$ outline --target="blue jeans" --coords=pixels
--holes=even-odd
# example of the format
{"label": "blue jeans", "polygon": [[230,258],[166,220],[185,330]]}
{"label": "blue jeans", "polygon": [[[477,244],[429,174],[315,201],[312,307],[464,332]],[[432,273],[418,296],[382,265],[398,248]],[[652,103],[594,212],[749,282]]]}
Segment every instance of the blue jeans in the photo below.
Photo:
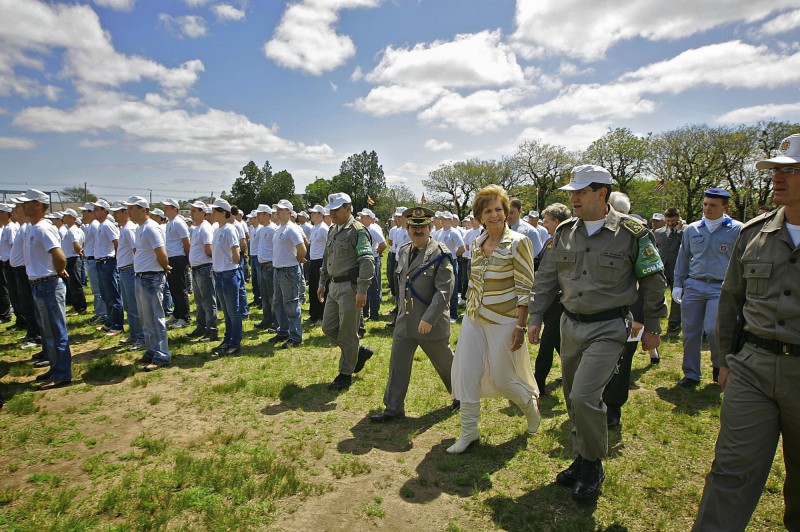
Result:
{"label": "blue jeans", "polygon": [[[381,264],[382,258],[379,256],[374,258],[375,266],[375,273],[367,292],[367,303],[363,311],[364,317],[369,317],[376,320],[379,316],[381,300]],[[315,295],[310,296],[315,298]]]}
{"label": "blue jeans", "polygon": [[259,281],[262,292],[262,310],[263,312],[262,323],[267,326],[277,328],[277,322],[273,311],[274,285],[274,270],[271,262],[259,263]]}
{"label": "blue jeans", "polygon": [[101,296],[105,304],[107,312],[106,326],[115,330],[122,330],[124,321],[123,307],[119,287],[119,280],[116,265],[116,258],[111,258],[101,261],[95,261],[100,284]]}
{"label": "blue jeans", "polygon": [[239,288],[239,294],[240,300],[239,304],[242,317],[249,318],[248,296],[246,287],[245,272],[247,265],[244,255],[242,254],[240,258],[240,263],[239,274],[241,278],[241,282]]}
{"label": "blue jeans", "polygon": [[258,259],[255,255],[250,257],[251,275],[251,279],[252,287],[254,298],[254,303],[258,306],[262,306],[262,298],[260,290],[260,275],[259,271],[260,267]]}
{"label": "blue jeans", "polygon": [[93,308],[95,316],[107,316],[106,306],[102,298],[100,284],[96,263],[94,259],[86,259],[86,272],[88,276],[91,291],[93,295]]}
{"label": "blue jeans", "polygon": [[215,295],[215,285],[212,267],[210,265],[194,268],[192,268],[192,279],[193,289],[196,306],[196,319],[197,327],[204,328],[210,332],[217,333],[217,311]]}
{"label": "blue jeans", "polygon": [[225,331],[223,341],[224,344],[234,347],[239,347],[242,339],[241,289],[244,279],[241,269],[237,269],[219,272],[214,272],[214,278],[218,301],[221,305],[225,321]]}
{"label": "blue jeans", "polygon": [[140,321],[138,307],[135,294],[135,275],[133,267],[129,267],[118,271],[119,277],[119,283],[124,309],[127,315],[129,331],[129,337],[138,342],[144,342],[144,335]]}
{"label": "blue jeans", "polygon": [[171,360],[171,355],[168,345],[166,322],[162,304],[166,274],[161,272],[159,273],[141,273],[135,275],[135,293],[141,324],[144,334],[145,345],[147,350],[145,356],[150,356],[153,363],[162,365],[169,364]]}
{"label": "blue jeans", "polygon": [[171,316],[173,313],[173,301],[169,284],[166,280],[164,286],[162,290],[162,309],[166,317],[167,316]]}
{"label": "blue jeans", "polygon": [[277,335],[286,336],[291,340],[298,343],[302,341],[302,327],[301,318],[300,295],[304,290],[301,265],[291,267],[274,269],[274,285],[273,310],[278,324]]}
{"label": "blue jeans", "polygon": [[687,278],[684,283],[684,289],[681,307],[684,352],[683,361],[683,372],[686,377],[696,380],[701,380],[701,360],[702,332],[706,332],[710,348],[713,367],[720,367],[720,356],[716,333],[717,312],[721,288],[721,283],[710,283],[700,280]]}
{"label": "blue jeans", "polygon": [[67,381],[72,380],[71,355],[66,324],[65,306],[66,302],[66,287],[62,279],[54,277],[45,281],[33,284],[31,288],[38,319],[40,323],[44,349],[50,362],[51,380],[56,381]]}

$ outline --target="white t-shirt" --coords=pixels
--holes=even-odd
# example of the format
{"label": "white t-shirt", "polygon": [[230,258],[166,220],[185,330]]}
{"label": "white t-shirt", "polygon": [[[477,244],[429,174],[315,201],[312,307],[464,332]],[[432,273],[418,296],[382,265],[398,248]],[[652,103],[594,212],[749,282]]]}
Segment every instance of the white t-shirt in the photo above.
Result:
{"label": "white t-shirt", "polygon": [[174,219],[167,222],[166,227],[166,248],[168,257],[185,256],[185,252],[182,239],[190,236],[188,226],[181,216],[177,215]]}
{"label": "white t-shirt", "polygon": [[234,220],[234,225],[237,231],[238,236],[239,240],[246,239],[248,231],[247,225],[242,221]]}
{"label": "white t-shirt", "polygon": [[134,255],[134,269],[135,273],[164,271],[158,261],[154,250],[160,247],[165,247],[165,238],[160,225],[152,219],[148,219],[136,229],[136,251]]}
{"label": "white t-shirt", "polygon": [[306,239],[310,241],[310,237],[313,226],[310,222],[309,223],[308,221],[301,225],[300,226],[304,234]]}
{"label": "white t-shirt", "polygon": [[273,267],[280,268],[294,266],[299,264],[296,255],[297,253],[296,246],[304,242],[304,235],[301,228],[295,223],[290,221],[283,225],[278,227],[273,237]]}
{"label": "white t-shirt", "polygon": [[395,234],[395,239],[394,241],[396,245],[395,255],[399,260],[399,252],[400,248],[406,243],[410,242],[411,240],[406,227],[401,227],[397,226]]}
{"label": "white t-shirt", "polygon": [[232,247],[240,247],[239,240],[239,232],[233,223],[225,223],[215,232],[212,247],[212,267],[215,272],[220,272],[232,270],[239,268],[239,263],[234,263],[232,259]]}
{"label": "white t-shirt", "polygon": [[18,267],[25,266],[25,258],[24,254],[25,242],[25,234],[30,226],[30,223],[26,222],[21,225],[15,236],[9,258],[10,267]]}
{"label": "white t-shirt", "polygon": [[14,240],[19,229],[19,224],[10,220],[4,227],[4,229],[1,236],[0,234],[0,261],[8,261],[10,256],[11,251]]}
{"label": "white t-shirt", "polygon": [[378,253],[377,251],[378,247],[381,243],[385,243],[385,239],[381,228],[378,224],[372,223],[367,228],[371,235],[372,239],[372,248],[374,257],[378,258]]}
{"label": "white t-shirt", "polygon": [[100,223],[96,220],[92,220],[89,224],[82,226],[85,234],[84,256],[94,258],[95,248],[95,240]]}
{"label": "white t-shirt", "polygon": [[396,253],[397,249],[396,242],[395,243],[396,236],[397,226],[391,226],[388,232],[388,237],[390,242],[389,251],[391,253]]}
{"label": "white t-shirt", "polygon": [[796,248],[800,243],[800,225],[797,225],[786,223],[786,226],[789,233]]}
{"label": "white t-shirt", "polygon": [[323,221],[312,228],[309,240],[310,244],[309,256],[310,260],[321,260],[323,257],[328,236],[329,230],[329,226]]}
{"label": "white t-shirt", "polygon": [[27,274],[29,279],[33,281],[37,279],[54,275],[57,273],[53,266],[52,257],[49,252],[55,248],[60,248],[60,236],[57,228],[46,220],[42,219],[34,225],[29,225],[26,235],[24,250],[24,260]]}
{"label": "white t-shirt", "polygon": [[257,250],[257,256],[260,263],[272,262],[273,256],[273,240],[274,234],[278,227],[272,220],[268,225],[262,226],[259,237],[259,246]]}
{"label": "white t-shirt", "polygon": [[605,218],[594,221],[584,221],[584,225],[586,226],[587,234],[590,236],[596,233],[604,226],[605,222]]}
{"label": "white t-shirt", "polygon": [[75,225],[68,228],[67,233],[62,237],[61,246],[66,258],[71,258],[79,256],[74,249],[74,243],[77,242],[82,248],[85,236],[82,230]]}
{"label": "white t-shirt", "polygon": [[464,244],[466,249],[463,256],[471,260],[472,254],[472,248],[475,240],[480,233],[480,229],[470,229],[464,237]]}
{"label": "white t-shirt", "polygon": [[119,239],[119,229],[109,217],[98,226],[97,233],[95,239],[95,251],[94,258],[98,259],[115,256],[115,251],[113,241]]}
{"label": "white t-shirt", "polygon": [[464,242],[459,231],[453,228],[448,229],[443,229],[440,235],[440,238],[436,240],[443,244],[448,248],[450,256],[454,258],[457,256],[457,252],[460,247],[464,246]]}
{"label": "white t-shirt", "polygon": [[120,268],[133,265],[134,261],[134,249],[136,249],[136,232],[138,225],[129,220],[120,228],[120,233],[117,250],[117,267]]}
{"label": "white t-shirt", "polygon": [[214,231],[210,223],[204,220],[199,226],[194,227],[190,239],[190,244],[189,261],[191,266],[198,266],[212,263],[212,258],[205,253],[205,244],[213,244]]}
{"label": "white t-shirt", "polygon": [[61,225],[58,229],[59,235],[62,240],[66,234],[68,229],[66,226],[67,225]]}
{"label": "white t-shirt", "polygon": [[249,249],[250,257],[258,257],[258,250],[260,243],[262,224],[258,224],[256,225],[250,226],[250,232]]}

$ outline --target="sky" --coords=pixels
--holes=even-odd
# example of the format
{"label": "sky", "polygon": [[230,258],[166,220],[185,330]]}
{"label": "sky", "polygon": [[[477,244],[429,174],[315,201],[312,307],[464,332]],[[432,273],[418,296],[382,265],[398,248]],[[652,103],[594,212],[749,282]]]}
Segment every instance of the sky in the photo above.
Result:
{"label": "sky", "polygon": [[733,125],[771,119],[800,121],[800,0],[614,0],[220,0],[80,0],[74,1],[0,0],[0,189],[38,188],[47,191],[86,184],[92,192],[111,201],[135,194],[184,199],[227,191],[249,160],[293,173],[297,193],[318,177],[331,178],[350,154],[376,150],[389,185],[402,184],[421,194],[421,180],[440,165],[469,158],[496,159],[512,155],[520,143],[534,139],[580,151],[611,128],[626,127],[638,134],[656,133],[690,124]]}

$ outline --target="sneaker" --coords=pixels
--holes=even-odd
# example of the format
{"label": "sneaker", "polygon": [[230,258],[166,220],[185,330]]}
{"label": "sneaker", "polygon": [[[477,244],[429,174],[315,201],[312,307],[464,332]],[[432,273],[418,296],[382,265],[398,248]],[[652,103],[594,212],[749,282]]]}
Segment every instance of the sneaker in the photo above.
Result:
{"label": "sneaker", "polygon": [[100,323],[102,323],[106,320],[106,316],[95,316],[88,320],[88,324],[96,325]]}
{"label": "sneaker", "polygon": [[283,343],[281,342],[286,342],[289,338],[288,336],[280,335],[276,335],[271,338],[267,340],[267,343],[274,344]]}
{"label": "sneaker", "polygon": [[101,326],[96,327],[96,330],[102,332],[108,332],[112,329],[111,328],[105,325],[101,325]]}
{"label": "sneaker", "polygon": [[287,349],[297,348],[301,346],[303,342],[298,342],[291,340],[287,340],[285,343],[281,344],[280,348]]}
{"label": "sneaker", "polygon": [[126,345],[135,343],[135,339],[132,337],[129,337],[122,339],[118,342],[122,345]]}
{"label": "sneaker", "polygon": [[29,341],[27,342],[21,346],[21,349],[30,349],[40,347],[40,343],[32,342]]}
{"label": "sneaker", "polygon": [[190,323],[182,319],[176,319],[169,328],[175,329],[179,329],[187,327]]}
{"label": "sneaker", "polygon": [[40,360],[36,362],[33,365],[34,368],[40,368],[49,367],[51,364],[49,360]]}
{"label": "sneaker", "polygon": [[169,316],[169,317],[166,322],[166,325],[169,326],[173,325],[177,320],[174,316]]}
{"label": "sneaker", "polygon": [[451,324],[453,324],[457,323],[457,319],[455,318],[450,318],[450,320],[449,320]]}
{"label": "sneaker", "polygon": [[217,341],[219,338],[218,331],[216,330],[207,330],[206,334],[200,339],[203,341]]}
{"label": "sneaker", "polygon": [[212,350],[212,353],[216,355],[220,355],[224,353],[226,349],[231,346],[223,342]]}
{"label": "sneaker", "polygon": [[241,352],[241,348],[238,346],[225,346],[227,347],[223,350],[222,350],[220,354],[226,356],[232,356],[239,355]]}
{"label": "sneaker", "polygon": [[144,342],[138,341],[133,342],[135,343],[130,344],[129,350],[132,351],[136,351],[145,350],[146,346]]}
{"label": "sneaker", "polygon": [[196,338],[200,338],[206,335],[207,333],[206,329],[202,327],[198,326],[194,330],[190,332],[188,336],[191,337]]}
{"label": "sneaker", "polygon": [[109,331],[105,333],[105,336],[114,337],[120,335],[123,331],[122,329],[116,330],[118,329],[109,329]]}
{"label": "sneaker", "polygon": [[650,361],[652,365],[656,365],[660,363],[660,354],[657,348],[656,348],[651,351],[650,356]]}
{"label": "sneaker", "polygon": [[686,377],[683,377],[678,383],[679,386],[690,389],[694,388],[700,384],[700,381]]}

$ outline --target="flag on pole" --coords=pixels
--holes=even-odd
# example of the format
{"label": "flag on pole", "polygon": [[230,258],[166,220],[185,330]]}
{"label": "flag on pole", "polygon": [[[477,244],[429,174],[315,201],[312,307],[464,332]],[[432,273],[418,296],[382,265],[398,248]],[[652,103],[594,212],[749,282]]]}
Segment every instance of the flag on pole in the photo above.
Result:
{"label": "flag on pole", "polygon": [[424,193],[423,193],[421,197],[421,204],[423,204],[423,205],[428,203]]}
{"label": "flag on pole", "polygon": [[655,191],[658,192],[659,192],[663,191],[665,187],[665,183],[664,179],[660,179],[662,180],[659,180],[655,187]]}
{"label": "flag on pole", "polygon": [[457,196],[454,192],[452,196],[452,201],[457,204],[459,196]]}
{"label": "flag on pole", "polygon": [[370,206],[374,205],[375,203],[375,202],[369,195],[367,201]]}

